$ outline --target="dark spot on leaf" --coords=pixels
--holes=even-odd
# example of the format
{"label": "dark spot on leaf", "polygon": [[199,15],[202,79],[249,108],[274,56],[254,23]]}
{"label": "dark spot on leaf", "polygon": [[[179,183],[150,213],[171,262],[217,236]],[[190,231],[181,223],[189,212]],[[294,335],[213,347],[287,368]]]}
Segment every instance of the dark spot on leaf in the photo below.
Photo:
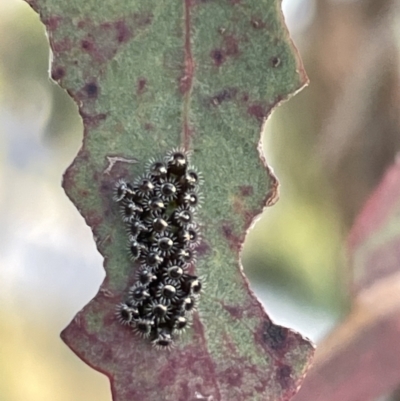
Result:
{"label": "dark spot on leaf", "polygon": [[253,187],[249,185],[242,185],[244,186],[240,186],[240,192],[242,196],[249,196],[253,195],[254,191]]}
{"label": "dark spot on leaf", "polygon": [[228,35],[224,37],[224,43],[225,51],[227,56],[235,56],[239,54],[239,50],[238,41],[233,35]]}
{"label": "dark spot on leaf", "polygon": [[109,194],[112,189],[113,189],[113,185],[109,182],[108,181],[106,182],[102,182],[100,188],[100,190],[102,193]]}
{"label": "dark spot on leaf", "polygon": [[283,365],[278,368],[276,375],[277,380],[279,383],[282,389],[285,389],[291,386],[292,382],[291,373],[292,373],[292,369],[291,367],[287,365]]}
{"label": "dark spot on leaf", "polygon": [[86,213],[86,221],[88,225],[92,227],[93,231],[97,230],[98,226],[103,222],[103,217],[101,214],[94,210],[91,210]]}
{"label": "dark spot on leaf", "polygon": [[280,65],[281,61],[281,59],[279,57],[275,56],[271,58],[271,63],[272,67],[276,68],[277,67]]}
{"label": "dark spot on leaf", "polygon": [[210,55],[214,61],[215,65],[218,66],[222,65],[226,58],[222,50],[220,49],[214,49],[211,53]]}
{"label": "dark spot on leaf", "polygon": [[200,256],[204,256],[210,253],[210,248],[208,244],[204,241],[201,241],[201,242],[196,249],[197,254],[200,258]]}
{"label": "dark spot on leaf", "polygon": [[82,117],[85,127],[88,128],[92,129],[97,128],[99,124],[103,122],[107,117],[106,113],[102,113],[94,115],[90,115],[82,111],[80,113]]}
{"label": "dark spot on leaf", "polygon": [[257,104],[257,103],[249,106],[247,110],[248,114],[249,114],[257,119],[258,121],[263,122],[266,113],[264,108],[261,104]]}
{"label": "dark spot on leaf", "polygon": [[228,305],[224,303],[222,303],[223,306],[225,310],[227,310],[230,315],[234,318],[237,319],[241,319],[243,315],[243,308],[233,305]]}
{"label": "dark spot on leaf", "polygon": [[146,79],[142,77],[143,78],[139,78],[137,82],[137,94],[140,95],[143,93],[144,93],[147,82],[147,80]]}
{"label": "dark spot on leaf", "polygon": [[132,32],[131,31],[123,20],[122,20],[115,22],[115,26],[117,33],[117,40],[119,43],[123,43],[128,41],[132,36]]}
{"label": "dark spot on leaf", "polygon": [[58,16],[51,16],[49,17],[43,21],[47,27],[48,30],[51,31],[55,31],[58,27],[62,19],[62,17]]}
{"label": "dark spot on leaf", "polygon": [[71,169],[67,169],[64,174],[62,180],[62,184],[63,188],[68,189],[66,188],[71,188],[76,185],[75,182],[75,176]]}
{"label": "dark spot on leaf", "polygon": [[97,85],[97,84],[92,82],[85,85],[84,90],[90,99],[91,98],[96,98],[98,94],[99,89]]}
{"label": "dark spot on leaf", "polygon": [[85,39],[81,41],[81,45],[82,49],[86,50],[87,51],[92,51],[94,47],[94,46],[93,42],[86,39]]}
{"label": "dark spot on leaf", "polygon": [[265,23],[258,17],[254,17],[251,19],[251,23],[254,29],[260,29],[265,27]]}
{"label": "dark spot on leaf", "polygon": [[61,79],[65,76],[66,73],[64,68],[60,66],[55,67],[54,65],[52,71],[52,76],[53,80],[57,81]]}
{"label": "dark spot on leaf", "polygon": [[249,94],[246,92],[244,94],[243,92],[242,98],[241,98],[243,102],[248,102],[249,98]]}
{"label": "dark spot on leaf", "polygon": [[85,161],[89,161],[90,157],[90,156],[89,152],[85,149],[81,149],[81,152],[80,150],[79,155],[80,159]]}
{"label": "dark spot on leaf", "polygon": [[149,131],[153,129],[153,125],[150,123],[145,123],[144,126],[145,130]]}
{"label": "dark spot on leaf", "polygon": [[233,231],[231,225],[228,223],[224,223],[222,226],[222,230],[224,235],[226,238],[230,238],[232,235]]}
{"label": "dark spot on leaf", "polygon": [[222,377],[223,381],[227,383],[229,386],[234,387],[240,388],[242,384],[243,373],[239,367],[237,367],[231,366],[222,373]]}
{"label": "dark spot on leaf", "polygon": [[108,348],[106,348],[103,353],[103,360],[107,362],[113,360],[113,354],[112,349]]}
{"label": "dark spot on leaf", "polygon": [[238,55],[239,51],[238,40],[232,35],[225,35],[225,29],[220,28],[219,31],[223,36],[223,47],[212,50],[210,54],[216,66],[220,66],[225,62],[227,57],[233,57]]}
{"label": "dark spot on leaf", "polygon": [[108,21],[97,24],[90,18],[81,20],[77,23],[77,27],[85,32],[86,36],[81,38],[80,47],[91,55],[93,62],[90,66],[93,72],[97,69],[98,74],[101,65],[114,58],[117,53],[122,47],[122,45],[129,41],[132,37],[138,34],[147,24],[151,22],[152,17],[151,13],[146,12],[141,14],[128,14],[122,19],[112,21]]}
{"label": "dark spot on leaf", "polygon": [[233,232],[233,229],[230,223],[226,222],[222,223],[222,232],[225,237],[228,241],[231,249],[235,251],[239,251],[240,245],[240,237]]}
{"label": "dark spot on leaf", "polygon": [[82,198],[86,198],[89,194],[89,191],[85,189],[81,189],[77,192],[79,192],[79,196]]}
{"label": "dark spot on leaf", "polygon": [[62,38],[62,39],[55,41],[56,40],[51,41],[51,47],[54,53],[61,53],[69,51],[72,47],[72,43],[70,39],[68,38]]}
{"label": "dark spot on leaf", "polygon": [[223,101],[227,101],[231,100],[235,97],[237,93],[237,89],[235,88],[229,88],[221,91],[212,97],[211,102],[214,106],[216,106],[220,105]]}
{"label": "dark spot on leaf", "polygon": [[265,321],[262,327],[262,340],[271,348],[275,350],[281,349],[285,346],[285,342],[287,337],[287,329],[280,326],[275,325],[270,321]]}
{"label": "dark spot on leaf", "polygon": [[[104,315],[103,319],[103,323],[104,327],[109,327],[116,324],[115,314],[113,313],[108,313]],[[118,298],[114,301],[117,303],[119,302]],[[102,295],[104,295],[103,293]]]}
{"label": "dark spot on leaf", "polygon": [[145,12],[141,14],[136,13],[135,15],[134,13],[134,19],[135,25],[141,27],[151,24],[153,18],[153,14],[150,12]]}

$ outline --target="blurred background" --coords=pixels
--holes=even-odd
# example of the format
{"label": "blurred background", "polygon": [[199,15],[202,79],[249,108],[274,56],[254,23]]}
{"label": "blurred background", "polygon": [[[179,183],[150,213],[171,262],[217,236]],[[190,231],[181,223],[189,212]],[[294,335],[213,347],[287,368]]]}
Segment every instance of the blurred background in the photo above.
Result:
{"label": "blurred background", "polygon": [[[287,23],[302,57],[311,82],[310,86],[276,111],[268,123],[264,140],[265,155],[281,182],[281,195],[278,203],[266,211],[247,239],[243,255],[243,264],[254,289],[275,321],[299,331],[318,343],[345,314],[349,304],[348,286],[350,274],[346,261],[344,242],[355,217],[400,148],[399,123],[399,46],[400,40],[398,2],[391,0],[283,0],[283,7]],[[81,362],[59,339],[59,333],[82,307],[95,295],[104,275],[101,256],[97,253],[90,231],[61,188],[61,176],[77,152],[82,139],[82,124],[75,105],[63,90],[48,79],[49,49],[43,26],[38,17],[22,0],[0,0],[0,334],[0,401],[111,401],[108,379]]]}

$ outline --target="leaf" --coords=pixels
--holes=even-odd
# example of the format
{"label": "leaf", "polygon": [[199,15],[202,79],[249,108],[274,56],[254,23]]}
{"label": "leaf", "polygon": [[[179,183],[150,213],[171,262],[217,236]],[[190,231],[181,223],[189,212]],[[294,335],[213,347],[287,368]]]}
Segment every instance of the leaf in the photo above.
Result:
{"label": "leaf", "polygon": [[400,238],[400,229],[398,216],[400,212],[400,165],[398,162],[388,170],[384,178],[367,203],[354,225],[349,237],[348,243],[353,271],[353,290],[355,294],[361,293],[377,283],[378,281],[388,279],[395,276],[399,272],[400,256],[398,249]]}
{"label": "leaf", "polygon": [[[40,15],[47,29],[53,54],[51,75],[77,102],[84,124],[83,146],[65,174],[63,184],[66,192],[93,231],[99,252],[104,256],[106,277],[97,295],[74,319],[62,334],[62,338],[77,355],[94,368],[110,376],[114,401],[143,400],[287,400],[297,391],[314,351],[310,342],[291,330],[273,324],[250,289],[238,263],[239,255],[246,231],[265,204],[272,204],[277,197],[277,181],[259,154],[258,147],[263,122],[275,106],[305,85],[307,78],[283,23],[278,0],[170,1],[159,0],[107,2],[96,0],[26,0]],[[203,229],[204,240],[199,249],[197,273],[207,278],[207,286],[191,330],[172,352],[160,352],[119,325],[114,316],[115,305],[121,301],[133,279],[132,268],[127,255],[125,232],[112,196],[113,183],[120,177],[131,179],[143,171],[146,160],[179,145],[194,149],[193,163],[203,174],[205,200],[199,216]]]}
{"label": "leaf", "polygon": [[328,401],[339,401],[374,400],[396,389],[400,380],[400,344],[399,340],[400,314],[400,173],[400,162],[398,161],[387,172],[382,181],[370,198],[352,228],[348,241],[349,256],[353,270],[353,303],[351,311],[345,319],[318,348],[314,364],[301,389],[295,397],[295,401],[323,400]]}

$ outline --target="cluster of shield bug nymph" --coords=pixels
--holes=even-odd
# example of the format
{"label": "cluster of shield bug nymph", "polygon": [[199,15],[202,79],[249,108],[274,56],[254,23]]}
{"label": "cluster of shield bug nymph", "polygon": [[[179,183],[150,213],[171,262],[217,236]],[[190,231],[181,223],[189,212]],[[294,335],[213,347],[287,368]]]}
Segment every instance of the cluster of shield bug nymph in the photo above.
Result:
{"label": "cluster of shield bug nymph", "polygon": [[202,181],[200,173],[190,164],[190,153],[182,149],[175,149],[168,152],[165,157],[151,160],[146,164],[146,172],[131,183],[121,179],[116,184],[114,199],[120,206],[122,219],[126,225],[128,236],[128,246],[130,258],[136,262],[135,282],[130,288],[126,300],[117,306],[117,316],[120,323],[131,327],[141,336],[149,339],[157,349],[168,349],[173,345],[174,341],[189,325],[192,313],[196,309],[202,287],[202,281],[196,276],[189,274],[196,259],[196,252],[200,239],[199,226],[195,223],[196,214],[201,198],[199,187]]}

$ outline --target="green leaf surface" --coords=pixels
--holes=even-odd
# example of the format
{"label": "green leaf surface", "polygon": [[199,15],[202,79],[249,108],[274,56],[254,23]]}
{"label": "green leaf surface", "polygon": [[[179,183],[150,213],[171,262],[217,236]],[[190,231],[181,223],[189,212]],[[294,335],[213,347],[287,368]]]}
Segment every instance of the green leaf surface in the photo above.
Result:
{"label": "green leaf surface", "polygon": [[[123,1],[79,0],[26,0],[40,15],[48,31],[53,57],[51,75],[77,102],[84,124],[83,146],[64,176],[64,189],[93,231],[98,249],[104,257],[105,279],[97,295],[74,319],[62,334],[62,338],[77,355],[94,368],[109,375],[114,401],[153,400],[288,400],[297,390],[314,353],[310,342],[291,330],[273,324],[250,289],[238,261],[246,230],[265,205],[277,199],[277,181],[258,152],[263,122],[275,106],[305,85],[307,78],[283,22],[279,0],[185,0],[127,0]],[[115,305],[121,301],[133,279],[134,269],[126,251],[126,234],[112,195],[114,183],[120,176],[131,180],[143,171],[147,160],[177,146],[193,150],[192,162],[204,175],[204,202],[199,214],[204,239],[198,251],[197,274],[206,277],[207,286],[194,319],[193,326],[171,352],[158,351],[119,325],[114,316]]]}

